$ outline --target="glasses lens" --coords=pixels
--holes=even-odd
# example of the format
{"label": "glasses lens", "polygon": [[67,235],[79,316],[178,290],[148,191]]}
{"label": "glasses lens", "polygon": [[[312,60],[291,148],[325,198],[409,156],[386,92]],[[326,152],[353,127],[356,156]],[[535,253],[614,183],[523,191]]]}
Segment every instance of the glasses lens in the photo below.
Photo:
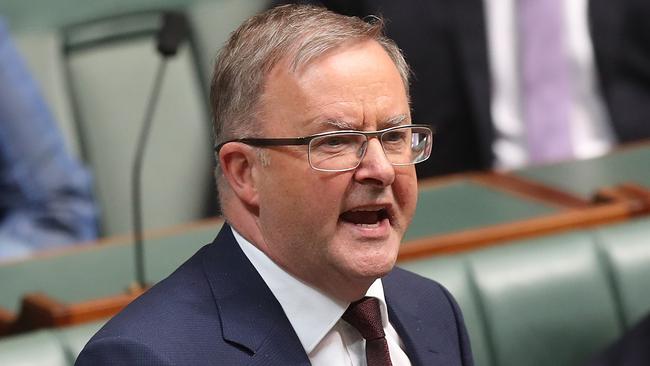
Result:
{"label": "glasses lens", "polygon": [[[360,133],[348,132],[342,132],[314,138],[309,143],[309,158],[311,166],[315,169],[325,171],[342,171],[356,168],[364,154],[367,141],[366,136]],[[424,161],[430,156],[432,144],[432,133],[430,129],[421,127],[408,127],[404,126],[384,132],[380,137],[384,152],[388,160],[394,165],[411,165]]]}
{"label": "glasses lens", "polygon": [[390,162],[395,165],[409,165],[418,163],[424,161],[430,156],[432,143],[432,135],[430,130],[426,128],[416,127],[406,127],[388,131],[381,136],[381,141],[386,155]]}
{"label": "glasses lens", "polygon": [[309,157],[311,166],[316,169],[328,171],[337,171],[351,169],[355,167],[359,164],[366,138],[364,135],[353,133],[339,133],[315,138],[310,141],[309,148]]}

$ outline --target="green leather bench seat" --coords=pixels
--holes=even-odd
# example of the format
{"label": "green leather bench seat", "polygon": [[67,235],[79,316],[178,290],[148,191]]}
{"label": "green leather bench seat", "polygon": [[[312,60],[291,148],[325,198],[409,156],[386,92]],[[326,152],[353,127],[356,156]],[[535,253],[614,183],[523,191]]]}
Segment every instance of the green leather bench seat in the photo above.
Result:
{"label": "green leather bench seat", "polygon": [[[91,246],[56,255],[46,256],[19,262],[7,263],[0,266],[0,306],[12,311],[17,311],[23,294],[33,292],[42,292],[57,300],[65,302],[79,302],[124,293],[135,280],[133,247],[128,243]],[[155,283],[169,274],[202,246],[211,242],[222,224],[215,221],[214,224],[200,225],[182,232],[151,239],[145,241],[145,274],[148,282]]]}
{"label": "green leather bench seat", "polygon": [[550,165],[526,168],[512,172],[516,175],[558,188],[562,190],[588,199],[594,192],[603,187],[612,186],[627,182],[632,182],[650,188],[650,148],[650,143],[644,146],[631,147],[597,158],[559,163]]}
{"label": "green leather bench seat", "polygon": [[[588,231],[580,231],[509,243],[496,247],[466,253],[402,262],[401,266],[443,283],[454,295],[462,308],[472,343],[476,365],[487,366],[576,366],[586,361],[589,357],[612,341],[650,310],[650,240],[650,218]],[[71,365],[85,343],[100,326],[101,322],[67,328],[38,331],[22,335],[0,339],[0,365]],[[164,242],[159,248],[173,250],[174,246],[166,248]],[[165,250],[150,252],[163,256]]]}
{"label": "green leather bench seat", "polygon": [[548,366],[575,366],[585,362],[589,357],[612,341],[650,310],[650,219],[645,219],[591,231],[580,231],[522,241],[513,242],[496,247],[461,254],[403,262],[401,266],[444,283],[456,297],[464,313],[477,365],[492,366]]}
{"label": "green leather bench seat", "polygon": [[520,195],[513,194],[463,179],[445,184],[428,187],[424,185],[420,189],[416,213],[411,225],[405,236],[406,241],[474,228],[521,220],[558,212],[559,208],[543,203],[538,200],[528,199]]}

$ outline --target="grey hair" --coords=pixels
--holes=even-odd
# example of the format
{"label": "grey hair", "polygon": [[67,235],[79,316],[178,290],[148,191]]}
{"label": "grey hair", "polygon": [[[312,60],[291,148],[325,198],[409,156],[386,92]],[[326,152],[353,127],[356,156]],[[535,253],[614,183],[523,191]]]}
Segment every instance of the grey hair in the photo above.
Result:
{"label": "grey hair", "polygon": [[[251,17],[232,33],[228,41],[218,54],[214,69],[210,96],[213,115],[213,125],[215,145],[230,139],[255,136],[261,130],[257,116],[259,112],[259,102],[267,75],[282,60],[289,59],[292,72],[335,48],[347,43],[374,40],[381,45],[395,64],[403,81],[407,96],[409,96],[409,68],[400,50],[393,41],[384,36],[382,18],[372,17],[367,22],[358,18],[340,15],[321,7],[306,5],[283,5]],[[221,174],[217,163],[216,177],[219,182]]]}

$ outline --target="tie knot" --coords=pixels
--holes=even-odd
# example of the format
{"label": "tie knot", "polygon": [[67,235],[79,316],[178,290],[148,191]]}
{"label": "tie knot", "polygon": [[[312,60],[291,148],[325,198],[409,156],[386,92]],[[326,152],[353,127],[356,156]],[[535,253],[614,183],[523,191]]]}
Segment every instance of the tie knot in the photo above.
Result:
{"label": "tie knot", "polygon": [[370,297],[365,297],[361,299],[350,304],[350,305],[342,316],[343,319],[359,331],[364,339],[369,340],[384,338],[385,336],[382,323],[378,299]]}

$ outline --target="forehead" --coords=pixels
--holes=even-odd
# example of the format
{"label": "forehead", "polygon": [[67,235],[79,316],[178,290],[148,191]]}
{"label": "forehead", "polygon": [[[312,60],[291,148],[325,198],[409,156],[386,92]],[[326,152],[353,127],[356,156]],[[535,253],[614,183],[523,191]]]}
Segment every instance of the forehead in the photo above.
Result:
{"label": "forehead", "polygon": [[262,112],[266,121],[273,123],[275,129],[288,129],[297,128],[311,130],[318,129],[332,121],[356,129],[374,129],[385,123],[392,123],[397,119],[410,120],[408,101],[402,79],[394,63],[380,44],[372,40],[368,40],[343,45],[330,51],[293,71],[287,61],[280,63],[269,73],[261,99]]}

